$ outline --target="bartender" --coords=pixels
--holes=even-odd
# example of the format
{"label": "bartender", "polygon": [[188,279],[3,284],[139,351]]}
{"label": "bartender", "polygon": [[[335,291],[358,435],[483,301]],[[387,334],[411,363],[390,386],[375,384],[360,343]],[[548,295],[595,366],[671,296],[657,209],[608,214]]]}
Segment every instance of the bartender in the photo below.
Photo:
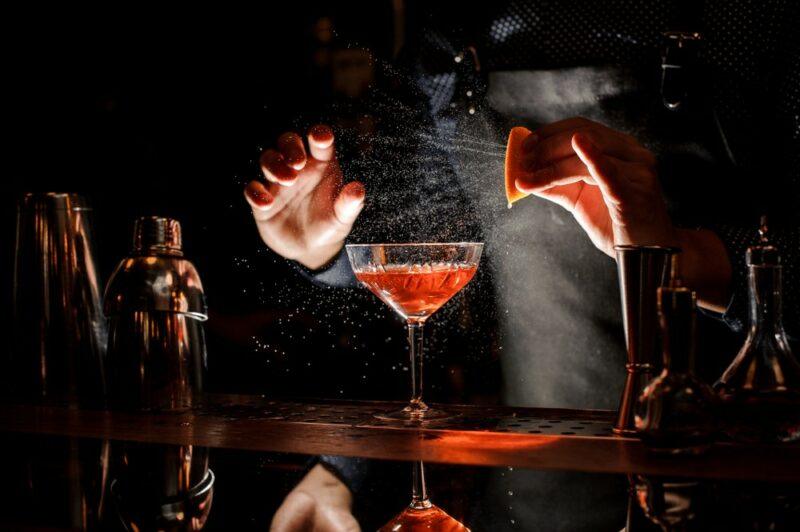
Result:
{"label": "bartender", "polygon": [[[413,78],[412,96],[422,97],[420,125],[434,130],[443,142],[419,146],[429,156],[409,159],[446,161],[447,170],[437,169],[435,188],[412,182],[403,185],[436,194],[456,190],[487,246],[483,269],[489,269],[502,335],[503,402],[517,406],[616,409],[622,381],[624,350],[613,247],[619,244],[679,246],[683,251],[682,274],[703,308],[719,314],[733,329],[742,328],[745,296],[741,258],[756,236],[753,206],[780,215],[789,209],[760,201],[757,191],[795,201],[800,173],[799,50],[796,32],[764,31],[758,20],[798,21],[797,6],[779,2],[764,8],[771,14],[741,13],[746,3],[704,3],[690,10],[683,3],[585,2],[568,11],[558,3],[510,1],[471,15],[462,30],[452,32],[454,12],[442,7],[408,47],[406,56]],[[354,282],[342,246],[352,230],[366,240],[360,213],[369,214],[371,198],[385,195],[381,180],[346,181],[336,157],[336,140],[330,127],[316,125],[304,136],[287,132],[260,158],[264,179],[250,182],[244,190],[262,239],[273,251],[295,262],[312,281],[348,286]],[[506,523],[476,523],[478,529],[552,529],[554,517],[565,531],[607,529],[622,522],[623,501],[612,488],[588,484],[580,474],[520,471],[491,478],[487,504],[512,509]],[[310,522],[318,530],[358,530],[349,510],[353,494],[343,481],[361,474],[357,465],[333,462],[315,466],[286,500],[273,521],[273,530],[300,530]],[[531,176],[515,183],[518,190],[533,195],[507,211],[500,190],[502,162],[479,161],[474,150],[458,149],[460,138],[482,138],[488,146],[502,144],[513,125],[527,125],[534,133],[524,145]],[[787,326],[796,325],[797,294],[794,256],[788,256],[786,279]],[[678,65],[667,63],[663,32],[672,31],[691,44]],[[778,244],[788,252],[798,249],[796,231],[777,231]],[[675,67],[702,73],[702,83],[692,79],[659,75]],[[412,169],[400,173],[424,180],[430,173]],[[502,494],[514,492],[519,502],[510,506]],[[442,237],[460,237],[449,228]]]}

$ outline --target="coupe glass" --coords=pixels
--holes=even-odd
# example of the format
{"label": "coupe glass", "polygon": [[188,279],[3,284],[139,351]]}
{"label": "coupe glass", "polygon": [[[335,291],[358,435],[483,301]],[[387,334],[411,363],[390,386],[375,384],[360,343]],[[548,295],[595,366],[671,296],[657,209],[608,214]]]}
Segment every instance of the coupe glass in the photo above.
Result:
{"label": "coupe glass", "polygon": [[356,278],[407,321],[411,374],[411,397],[409,405],[400,411],[377,415],[381,419],[417,422],[448,417],[446,412],[428,407],[422,400],[423,341],[423,328],[426,320],[469,282],[476,272],[483,247],[483,243],[412,243],[408,244],[353,244],[345,246]]}

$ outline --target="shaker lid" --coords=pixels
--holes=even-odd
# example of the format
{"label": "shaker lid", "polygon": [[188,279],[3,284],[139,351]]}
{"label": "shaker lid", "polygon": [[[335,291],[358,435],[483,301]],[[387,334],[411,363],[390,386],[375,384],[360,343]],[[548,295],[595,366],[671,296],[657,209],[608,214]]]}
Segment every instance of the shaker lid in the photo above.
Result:
{"label": "shaker lid", "polygon": [[182,255],[182,240],[180,223],[175,219],[155,216],[139,217],[134,224],[134,253],[157,254]]}
{"label": "shaker lid", "polygon": [[112,275],[105,292],[104,311],[107,316],[133,312],[151,312],[155,311],[183,313],[200,320],[207,320],[207,307],[202,284],[198,273],[193,264],[184,258],[181,249],[180,225],[177,220],[159,217],[144,217],[137,220],[135,225],[134,248],[132,255],[122,260]]}

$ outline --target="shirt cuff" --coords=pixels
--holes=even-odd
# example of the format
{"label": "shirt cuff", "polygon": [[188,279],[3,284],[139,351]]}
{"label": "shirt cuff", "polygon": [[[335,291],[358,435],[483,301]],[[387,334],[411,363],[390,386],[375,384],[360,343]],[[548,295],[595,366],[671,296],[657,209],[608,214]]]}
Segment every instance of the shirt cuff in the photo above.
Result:
{"label": "shirt cuff", "polygon": [[295,261],[291,261],[292,265],[301,275],[315,284],[322,286],[347,287],[354,287],[358,284],[349,261],[346,251],[343,247],[338,254],[322,267],[314,270],[310,269]]}
{"label": "shirt cuff", "polygon": [[727,251],[732,268],[731,295],[725,310],[719,317],[733,330],[737,332],[743,332],[748,323],[749,294],[746,258],[746,249],[758,243],[758,237],[751,227],[718,226],[713,228],[722,241]]}
{"label": "shirt cuff", "polygon": [[323,455],[313,459],[309,465],[309,469],[315,465],[320,465],[342,482],[353,494],[357,494],[363,485],[369,469],[369,460],[361,458],[327,455]]}

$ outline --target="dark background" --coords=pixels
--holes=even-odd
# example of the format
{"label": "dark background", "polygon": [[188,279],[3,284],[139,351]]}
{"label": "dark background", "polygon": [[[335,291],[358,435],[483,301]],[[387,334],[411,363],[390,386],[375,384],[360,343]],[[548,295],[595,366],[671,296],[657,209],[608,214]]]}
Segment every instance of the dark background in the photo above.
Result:
{"label": "dark background", "polygon": [[[95,249],[102,285],[130,248],[134,219],[144,215],[172,216],[182,223],[186,256],[198,267],[208,299],[209,389],[213,391],[331,397],[405,399],[408,375],[402,371],[406,339],[399,319],[366,291],[317,287],[304,280],[290,264],[267,249],[258,236],[242,191],[246,182],[260,174],[257,156],[285,130],[303,131],[336,109],[356,107],[371,86],[383,83],[381,66],[389,63],[419,18],[417,2],[374,1],[269,3],[237,11],[205,8],[129,6],[9,10],[4,17],[2,122],[6,131],[0,200],[0,271],[4,328],[10,323],[10,296],[14,249],[15,201],[26,191],[78,192],[86,196],[93,208]],[[454,399],[438,395],[439,390],[464,386],[437,386],[436,367],[429,367],[429,391],[431,400]],[[351,116],[337,116],[339,129],[359,128]],[[436,350],[435,336],[428,347]]]}

